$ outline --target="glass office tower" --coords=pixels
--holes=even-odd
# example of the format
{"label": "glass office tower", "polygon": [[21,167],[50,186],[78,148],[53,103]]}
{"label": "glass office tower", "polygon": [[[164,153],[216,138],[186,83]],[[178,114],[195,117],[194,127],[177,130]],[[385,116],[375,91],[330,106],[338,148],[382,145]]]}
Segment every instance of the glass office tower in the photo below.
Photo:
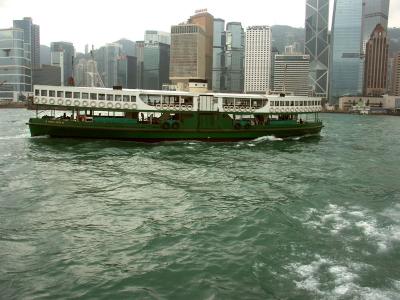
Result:
{"label": "glass office tower", "polygon": [[306,0],[306,7],[305,38],[305,54],[310,56],[310,62],[309,83],[312,94],[319,97],[327,98],[328,80],[329,46],[328,39],[329,9],[329,0]]}
{"label": "glass office tower", "polygon": [[365,50],[365,45],[368,41],[376,26],[379,24],[383,27],[385,31],[387,31],[389,8],[389,0],[363,0],[363,45]]}
{"label": "glass office tower", "polygon": [[12,28],[8,29],[1,29],[0,32],[0,100],[24,100],[27,92],[32,92],[32,85],[30,51],[29,43],[24,43],[24,30],[17,28]]}
{"label": "glass office tower", "polygon": [[155,41],[149,41],[145,43],[144,49],[143,72],[143,79],[144,89],[155,90],[161,90],[163,84],[169,83],[169,71],[170,49],[170,45],[162,43]]}
{"label": "glass office tower", "polygon": [[222,19],[216,18],[214,19],[213,48],[213,64],[212,73],[213,71],[212,78],[212,90],[215,92],[222,92],[225,88],[225,76],[224,72],[225,64],[225,21]]}
{"label": "glass office tower", "polygon": [[329,85],[329,100],[330,104],[338,104],[339,97],[347,95],[357,96],[362,94],[363,77],[362,42],[362,0],[335,0],[334,7],[331,38],[330,70]]}
{"label": "glass office tower", "polygon": [[228,22],[226,30],[226,42],[225,65],[226,69],[225,84],[225,91],[233,93],[242,93],[244,88],[244,67],[245,39],[244,30],[240,22]]}

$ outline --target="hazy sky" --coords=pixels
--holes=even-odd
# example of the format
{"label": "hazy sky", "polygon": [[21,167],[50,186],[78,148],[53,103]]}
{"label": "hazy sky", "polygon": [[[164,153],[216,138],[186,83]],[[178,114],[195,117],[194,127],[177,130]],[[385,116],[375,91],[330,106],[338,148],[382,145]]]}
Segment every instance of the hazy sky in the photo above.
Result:
{"label": "hazy sky", "polygon": [[[197,1],[191,0],[146,0],[142,1],[122,0],[112,0],[108,1],[100,0],[0,0],[0,28],[12,27],[12,21],[28,16],[33,18],[34,23],[40,25],[41,35],[41,44],[48,45],[53,41],[68,41],[73,43],[78,51],[83,52],[85,44],[93,45],[97,48],[109,42],[115,41],[121,38],[126,38],[132,40],[143,40],[144,30],[160,30],[170,32],[170,25],[175,25],[187,20],[189,16],[193,15],[195,10],[206,8],[214,17],[223,19],[227,22],[232,21],[240,21],[244,27],[252,25],[288,25],[296,27],[304,27],[305,9],[305,0],[248,0],[244,1],[210,0]],[[389,27],[400,27],[400,0],[391,0],[389,22]],[[331,0],[331,14],[332,12],[333,0]]]}

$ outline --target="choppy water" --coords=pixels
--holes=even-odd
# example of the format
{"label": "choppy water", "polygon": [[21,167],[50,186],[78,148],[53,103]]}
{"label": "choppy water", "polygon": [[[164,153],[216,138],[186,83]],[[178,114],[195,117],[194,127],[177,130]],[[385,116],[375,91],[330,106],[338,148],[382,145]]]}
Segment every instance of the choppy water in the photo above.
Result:
{"label": "choppy water", "polygon": [[248,299],[400,299],[400,117],[334,115],[321,115],[326,126],[320,136],[285,141],[268,137],[249,142],[218,144],[195,142],[162,143],[149,145],[126,142],[30,138],[25,122],[32,113],[24,110],[0,110],[0,299],[7,299]]}

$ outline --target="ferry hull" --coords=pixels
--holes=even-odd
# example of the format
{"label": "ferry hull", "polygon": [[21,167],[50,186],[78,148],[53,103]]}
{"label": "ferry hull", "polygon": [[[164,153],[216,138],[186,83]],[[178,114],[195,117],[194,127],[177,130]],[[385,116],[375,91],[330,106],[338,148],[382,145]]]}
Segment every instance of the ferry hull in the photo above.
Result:
{"label": "ferry hull", "polygon": [[137,128],[126,126],[117,126],[114,124],[99,124],[87,122],[80,122],[64,120],[48,120],[31,118],[28,123],[30,130],[32,136],[44,136],[68,138],[85,138],[126,140],[144,142],[174,141],[179,140],[227,141],[250,140],[264,136],[268,136],[272,135],[281,138],[297,136],[318,134],[322,128],[322,123],[318,122],[276,127],[268,127],[260,129],[207,129],[203,128],[189,129],[173,129],[151,128]]}

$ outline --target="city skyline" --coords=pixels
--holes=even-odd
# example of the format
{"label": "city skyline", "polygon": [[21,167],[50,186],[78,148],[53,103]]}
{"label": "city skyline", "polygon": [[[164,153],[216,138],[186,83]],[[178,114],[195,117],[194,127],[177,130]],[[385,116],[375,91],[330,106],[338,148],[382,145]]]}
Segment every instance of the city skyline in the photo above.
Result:
{"label": "city skyline", "polygon": [[[110,42],[123,38],[134,40],[143,40],[145,30],[159,30],[169,32],[172,25],[181,23],[197,9],[207,8],[214,17],[228,20],[241,22],[244,28],[255,25],[285,25],[304,28],[305,10],[305,1],[291,0],[285,0],[267,3],[259,0],[252,0],[245,6],[234,7],[226,1],[217,2],[206,0],[202,2],[202,7],[193,1],[188,3],[183,7],[179,1],[157,2],[159,9],[154,10],[154,3],[143,3],[138,6],[128,4],[121,0],[113,0],[114,12],[109,6],[101,5],[94,1],[79,2],[75,0],[70,1],[68,5],[62,8],[62,13],[50,12],[48,8],[55,7],[54,1],[44,0],[35,1],[19,0],[0,0],[0,28],[11,28],[13,19],[20,19],[26,16],[32,17],[33,21],[41,27],[41,44],[49,46],[51,42],[58,41],[72,42],[79,53],[84,51],[85,44],[98,48]],[[392,0],[390,6],[389,27],[400,27],[400,4]],[[332,12],[333,0],[330,1],[330,11]],[[291,7],[290,11],[286,7]]]}

